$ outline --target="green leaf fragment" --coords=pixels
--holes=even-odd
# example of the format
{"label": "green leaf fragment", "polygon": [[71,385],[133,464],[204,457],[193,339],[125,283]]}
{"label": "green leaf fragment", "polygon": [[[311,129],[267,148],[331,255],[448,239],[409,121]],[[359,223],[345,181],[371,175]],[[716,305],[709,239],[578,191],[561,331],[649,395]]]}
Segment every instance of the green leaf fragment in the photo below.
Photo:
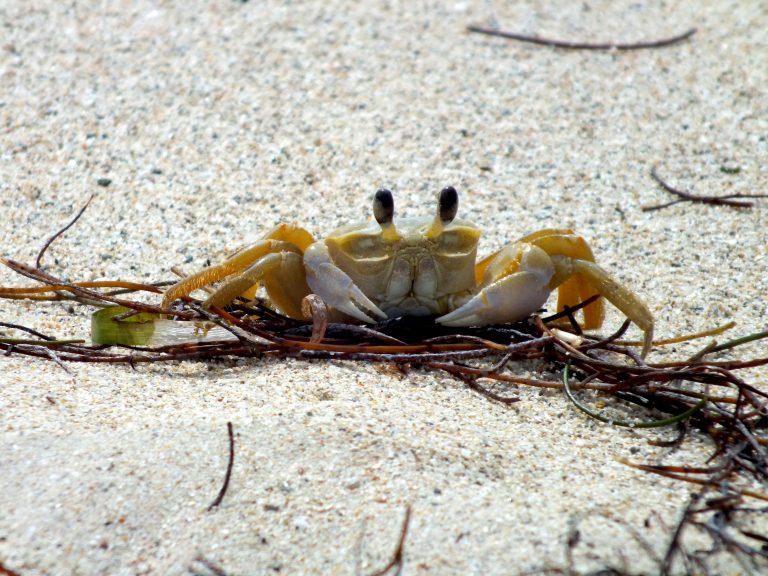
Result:
{"label": "green leaf fragment", "polygon": [[91,339],[94,344],[135,346],[148,346],[155,329],[155,320],[160,319],[160,315],[149,313],[139,313],[120,319],[114,318],[132,310],[121,306],[116,306],[102,309],[94,313],[91,318]]}
{"label": "green leaf fragment", "polygon": [[91,326],[91,339],[93,344],[156,347],[179,345],[190,343],[215,342],[236,340],[235,336],[223,328],[211,322],[197,320],[193,321],[183,321],[169,319],[160,314],[141,312],[122,318],[118,317],[133,311],[124,307],[116,306],[99,310],[92,315]]}

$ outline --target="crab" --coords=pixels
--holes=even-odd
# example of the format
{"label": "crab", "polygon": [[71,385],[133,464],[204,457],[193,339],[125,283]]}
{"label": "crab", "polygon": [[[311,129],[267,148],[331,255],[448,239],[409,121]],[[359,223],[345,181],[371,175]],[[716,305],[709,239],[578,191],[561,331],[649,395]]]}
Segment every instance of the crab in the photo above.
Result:
{"label": "crab", "polygon": [[481,230],[470,222],[456,217],[459,198],[453,187],[446,187],[438,194],[436,215],[428,217],[394,219],[393,193],[380,188],[373,197],[373,221],[340,227],[325,238],[317,241],[302,226],[281,223],[258,242],[239,251],[220,264],[211,266],[176,283],[164,293],[163,307],[168,308],[173,301],[220,280],[226,279],[208,298],[203,305],[224,307],[240,296],[252,299],[262,284],[276,310],[292,318],[303,319],[302,300],[311,293],[320,297],[338,319],[364,323],[405,315],[431,317],[440,325],[462,327],[507,323],[524,319],[543,307],[553,289],[558,291],[557,311],[576,306],[596,294],[600,297],[582,308],[584,329],[598,329],[604,320],[604,299],[609,301],[644,332],[642,356],[649,352],[653,335],[653,317],[641,299],[597,265],[588,243],[569,229],[545,229],[528,235],[477,261],[476,254]]}

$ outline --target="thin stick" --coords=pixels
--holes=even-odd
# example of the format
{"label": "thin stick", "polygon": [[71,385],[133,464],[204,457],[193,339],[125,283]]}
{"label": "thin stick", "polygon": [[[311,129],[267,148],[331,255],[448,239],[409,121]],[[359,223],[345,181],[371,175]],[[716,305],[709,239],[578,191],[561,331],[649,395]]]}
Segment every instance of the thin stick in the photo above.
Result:
{"label": "thin stick", "polygon": [[50,245],[60,236],[76,223],[88,207],[90,203],[93,199],[95,195],[91,195],[83,207],[78,212],[69,223],[57,232],[47,239],[38,254],[36,260],[36,268],[40,268],[42,259],[44,254]]}
{"label": "thin stick", "polygon": [[468,31],[530,43],[564,49],[601,51],[612,50],[619,50],[623,51],[658,48],[669,46],[682,42],[696,33],[696,28],[692,28],[680,34],[670,37],[657,40],[626,43],[607,42],[603,43],[578,42],[546,38],[536,35],[529,35],[501,30],[497,28],[475,25],[466,26]]}
{"label": "thin stick", "polygon": [[741,345],[762,339],[768,338],[768,331],[760,331],[762,332],[755,333],[717,345],[711,348],[707,353],[720,352]]}
{"label": "thin stick", "polygon": [[65,344],[84,344],[86,340],[80,339],[74,339],[52,340],[42,341],[33,339],[11,338],[0,338],[0,343],[5,344],[10,344],[14,345],[25,344],[47,347],[58,347]]}
{"label": "thin stick", "polygon": [[[221,568],[203,556],[199,555],[194,559],[201,564],[215,576],[228,576],[226,572]],[[189,566],[188,571],[194,576],[206,576],[202,572],[198,572],[195,568]]]}
{"label": "thin stick", "polygon": [[680,548],[680,542],[683,531],[696,503],[703,497],[707,489],[706,487],[699,492],[692,496],[683,513],[673,533],[661,566],[661,575],[668,576],[670,573],[675,554]]}
{"label": "thin stick", "polygon": [[44,340],[51,341],[55,341],[55,338],[44,334],[31,328],[16,324],[12,323],[0,322],[0,327],[4,327],[20,331],[23,331],[33,335]]}
{"label": "thin stick", "polygon": [[[670,338],[654,340],[652,344],[655,347],[681,343],[689,341],[718,335],[735,327],[737,322],[731,321],[727,323],[712,329]],[[641,340],[621,340],[614,342],[618,345],[625,346],[640,346],[644,344]],[[710,349],[707,353],[712,352]]]}
{"label": "thin stick", "polygon": [[[634,463],[622,458],[616,459],[620,463],[633,468],[652,473],[672,479],[679,480],[703,486],[714,488],[719,488],[720,484],[715,480],[695,478],[680,474],[669,472],[662,466],[646,465]],[[737,495],[750,497],[768,502],[768,494],[763,493],[753,490],[736,488],[731,486],[730,489]]]}
{"label": "thin stick", "polygon": [[397,547],[390,560],[386,566],[370,575],[371,576],[383,576],[394,568],[396,569],[395,574],[400,574],[403,565],[404,555],[404,546],[409,526],[411,514],[411,508],[408,504],[405,514]]}
{"label": "thin stick", "polygon": [[[64,282],[54,277],[40,269],[31,267],[22,263],[0,257],[0,262],[8,267],[12,270],[22,275],[42,283],[68,290],[77,296],[96,302],[108,302],[134,309],[138,311],[162,314],[170,313],[168,311],[159,306],[145,304],[140,302],[116,298],[111,296],[77,286],[71,283]],[[172,312],[175,316],[179,317],[192,318],[191,314],[186,312]]]}
{"label": "thin stick", "polygon": [[735,200],[741,198],[767,198],[768,194],[732,194],[720,196],[714,196],[696,195],[674,188],[659,176],[656,167],[653,167],[651,171],[651,177],[666,191],[678,197],[678,199],[662,204],[642,207],[642,211],[647,212],[659,210],[686,201],[694,203],[699,203],[713,205],[725,205],[733,207],[747,209],[752,208],[754,204],[750,202]]}
{"label": "thin stick", "polygon": [[223,484],[216,498],[206,510],[210,511],[214,508],[219,506],[228,488],[233,468],[234,460],[234,441],[233,426],[231,422],[227,422],[227,426],[229,442],[229,456],[228,463]]}
{"label": "thin stick", "polygon": [[579,310],[587,306],[601,297],[599,294],[594,294],[577,305],[570,307],[568,307],[562,311],[542,318],[542,322],[548,324],[561,318],[566,318],[570,317],[569,320],[573,318],[573,314]]}
{"label": "thin stick", "polygon": [[[43,347],[46,351],[51,360],[55,363],[66,373],[72,378],[74,384],[75,383],[75,379],[72,373],[63,362],[59,356],[54,348],[47,347]],[[50,344],[48,341],[46,344]]]}
{"label": "thin stick", "polygon": [[[75,286],[79,288],[118,288],[125,292],[145,291],[160,294],[162,291],[155,285],[124,281],[84,281],[70,283],[71,286]],[[69,285],[46,285],[48,286],[25,287],[0,287],[0,297],[8,299],[12,299],[16,297],[22,298],[30,296],[44,294],[48,292],[54,292],[68,289]]]}
{"label": "thin stick", "polygon": [[0,564],[0,576],[20,576],[20,574],[4,566],[4,565],[1,561]]}

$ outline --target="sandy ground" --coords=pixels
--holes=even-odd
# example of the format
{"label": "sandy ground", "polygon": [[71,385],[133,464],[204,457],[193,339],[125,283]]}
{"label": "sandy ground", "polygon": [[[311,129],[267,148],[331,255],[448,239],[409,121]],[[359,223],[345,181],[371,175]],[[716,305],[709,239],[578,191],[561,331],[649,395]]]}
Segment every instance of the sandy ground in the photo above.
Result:
{"label": "sandy ground", "polygon": [[[317,235],[369,216],[371,193],[381,185],[393,189],[399,215],[433,213],[433,192],[450,183],[461,191],[460,214],[484,228],[481,252],[491,251],[523,234],[544,227],[573,227],[590,240],[600,263],[649,302],[662,338],[737,320],[739,335],[766,328],[766,200],[750,211],[683,203],[660,212],[642,213],[640,207],[669,199],[648,176],[653,165],[675,185],[700,194],[768,193],[768,9],[762,2],[496,2],[495,13],[506,29],[574,39],[633,41],[668,36],[696,25],[696,37],[676,47],[638,52],[568,52],[468,34],[464,26],[493,17],[489,2],[192,1],[74,2],[0,2],[0,190],[2,255],[32,263],[43,239],[64,224],[92,193],[96,196],[81,221],[50,249],[44,263],[49,272],[72,279],[122,278],[146,281],[170,278],[171,265],[199,269],[283,221],[301,222]],[[575,568],[584,573],[609,564],[651,574],[655,566],[630,531],[637,530],[659,554],[693,488],[626,468],[615,459],[668,463],[701,463],[712,445],[695,435],[676,453],[647,442],[673,433],[611,429],[585,418],[559,393],[520,389],[522,401],[508,408],[491,403],[450,378],[415,369],[406,378],[366,366],[306,361],[233,361],[145,367],[74,365],[66,372],[54,363],[12,356],[0,360],[0,563],[21,575],[185,574],[200,553],[233,574],[367,574],[387,563],[396,543],[407,504],[413,506],[404,574],[514,574],[564,566],[568,529],[581,521]],[[0,301],[0,318],[64,337],[87,337],[90,310],[80,306]],[[235,425],[236,461],[230,489],[218,510],[205,511],[221,484],[227,456],[226,421]],[[658,360],[684,356],[692,347],[680,346],[653,353]],[[3,268],[0,286],[25,283]],[[623,319],[612,310],[605,331],[616,329]],[[764,345],[753,345],[743,355],[765,354]],[[725,564],[723,573],[739,573],[739,565]],[[751,380],[766,385],[765,369]]]}

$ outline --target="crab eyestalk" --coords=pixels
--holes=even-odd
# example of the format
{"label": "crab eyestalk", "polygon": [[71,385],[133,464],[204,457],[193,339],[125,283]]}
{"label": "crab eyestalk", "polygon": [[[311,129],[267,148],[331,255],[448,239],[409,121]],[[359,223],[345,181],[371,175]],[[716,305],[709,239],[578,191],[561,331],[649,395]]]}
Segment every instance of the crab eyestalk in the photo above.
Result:
{"label": "crab eyestalk", "polygon": [[438,196],[438,207],[436,216],[430,225],[426,233],[428,238],[434,238],[440,235],[445,227],[453,221],[456,216],[458,208],[458,193],[454,187],[450,186],[442,189]]}
{"label": "crab eyestalk", "polygon": [[373,203],[373,211],[375,219],[381,227],[382,231],[382,235],[385,240],[398,240],[400,237],[393,222],[394,214],[394,205],[393,196],[390,190],[382,188],[375,193]]}

